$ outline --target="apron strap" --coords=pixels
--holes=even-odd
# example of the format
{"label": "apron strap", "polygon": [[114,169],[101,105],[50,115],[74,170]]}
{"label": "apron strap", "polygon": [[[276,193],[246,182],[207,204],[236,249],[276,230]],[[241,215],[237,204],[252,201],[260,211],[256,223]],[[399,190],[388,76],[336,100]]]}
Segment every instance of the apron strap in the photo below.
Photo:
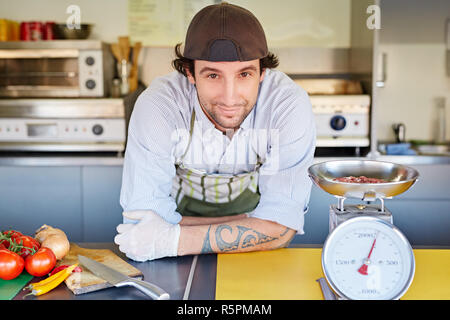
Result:
{"label": "apron strap", "polygon": [[192,136],[194,128],[195,118],[195,109],[193,109],[193,110],[190,121],[189,138],[188,144],[186,149],[181,157],[180,162],[182,162],[182,161],[186,155],[190,146],[192,140]]}

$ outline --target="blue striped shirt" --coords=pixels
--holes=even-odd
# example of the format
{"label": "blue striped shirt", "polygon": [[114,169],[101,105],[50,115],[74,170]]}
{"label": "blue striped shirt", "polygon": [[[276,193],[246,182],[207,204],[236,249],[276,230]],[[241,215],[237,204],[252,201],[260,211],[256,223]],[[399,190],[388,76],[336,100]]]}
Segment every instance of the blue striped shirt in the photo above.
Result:
{"label": "blue striped shirt", "polygon": [[182,217],[177,211],[175,200],[171,195],[172,181],[176,174],[175,164],[186,151],[192,111],[195,110],[194,136],[183,164],[210,174],[219,173],[234,174],[251,171],[255,166],[257,153],[262,161],[258,185],[261,196],[259,203],[253,212],[253,217],[273,221],[303,233],[304,215],[308,210],[308,205],[312,184],[307,174],[307,169],[313,162],[316,138],[315,120],[308,94],[281,71],[267,69],[264,80],[260,83],[257,101],[254,107],[231,139],[215,128],[213,124],[206,116],[199,105],[196,88],[181,74],[175,71],[165,76],[156,78],[137,99],[129,124],[127,146],[125,154],[120,202],[124,211],[143,210],[151,210],[157,213],[170,223],[179,223]]}

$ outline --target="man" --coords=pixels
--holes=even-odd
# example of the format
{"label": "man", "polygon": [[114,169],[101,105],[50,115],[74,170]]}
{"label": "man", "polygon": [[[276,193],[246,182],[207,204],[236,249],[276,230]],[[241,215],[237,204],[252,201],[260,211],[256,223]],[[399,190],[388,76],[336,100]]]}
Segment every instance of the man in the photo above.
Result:
{"label": "man", "polygon": [[218,252],[241,252],[273,249],[287,246],[296,232],[303,234],[304,215],[307,211],[312,182],[307,175],[307,169],[312,163],[315,147],[315,126],[310,102],[306,92],[283,73],[270,69],[279,65],[276,57],[268,51],[264,32],[256,17],[246,9],[225,3],[204,7],[192,20],[187,32],[184,51],[181,55],[180,45],[175,46],[177,58],[172,62],[177,71],[166,76],[157,78],[138,98],[130,120],[121,194],[124,222],[117,227],[118,235],[114,238],[120,250],[133,260],[142,261],[171,256]]}

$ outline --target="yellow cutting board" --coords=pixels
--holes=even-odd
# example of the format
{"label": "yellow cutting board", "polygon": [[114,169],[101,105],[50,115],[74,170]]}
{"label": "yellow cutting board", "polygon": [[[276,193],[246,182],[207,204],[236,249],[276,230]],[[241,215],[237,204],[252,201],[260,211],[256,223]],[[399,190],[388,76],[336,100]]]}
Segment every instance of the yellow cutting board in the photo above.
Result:
{"label": "yellow cutting board", "polygon": [[401,299],[402,300],[450,300],[450,249],[414,249],[415,262],[416,266],[414,279],[409,289]]}
{"label": "yellow cutting board", "polygon": [[218,254],[217,261],[216,300],[263,300],[267,299],[282,300],[323,299],[322,293],[319,284],[314,280],[324,277],[321,266],[321,249],[311,248],[297,248],[231,254]]}
{"label": "yellow cutting board", "polygon": [[[275,250],[234,254],[218,254],[217,264],[216,295],[217,300],[302,300],[322,300],[323,296],[317,279],[324,276],[321,265],[321,248],[287,248]],[[402,298],[402,300],[411,299],[450,299],[450,250],[424,249],[416,249],[414,252],[416,264],[416,268],[414,280],[406,294]]]}

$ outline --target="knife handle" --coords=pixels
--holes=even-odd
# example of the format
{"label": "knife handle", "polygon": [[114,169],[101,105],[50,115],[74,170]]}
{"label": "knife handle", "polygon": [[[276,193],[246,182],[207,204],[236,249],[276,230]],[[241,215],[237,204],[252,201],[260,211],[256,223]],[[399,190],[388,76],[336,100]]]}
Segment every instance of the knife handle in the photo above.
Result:
{"label": "knife handle", "polygon": [[148,282],[132,278],[130,278],[126,280],[115,285],[118,287],[125,286],[132,286],[136,288],[155,300],[168,300],[170,299],[170,295],[162,289],[159,287],[155,285]]}
{"label": "knife handle", "polygon": [[330,289],[327,283],[325,277],[324,279],[323,277],[316,280],[319,284],[321,288],[322,292],[323,295],[325,300],[337,300],[337,298],[333,291]]}

